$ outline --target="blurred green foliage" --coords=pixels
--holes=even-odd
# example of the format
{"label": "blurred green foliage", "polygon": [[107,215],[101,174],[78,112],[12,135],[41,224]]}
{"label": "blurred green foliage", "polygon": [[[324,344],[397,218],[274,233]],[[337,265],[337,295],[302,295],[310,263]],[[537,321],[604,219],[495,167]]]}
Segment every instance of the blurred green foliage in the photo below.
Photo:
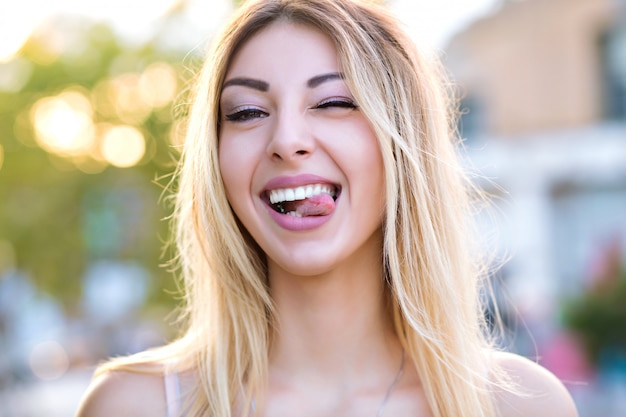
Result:
{"label": "blurred green foliage", "polygon": [[564,308],[564,324],[579,336],[585,348],[590,361],[595,364],[613,366],[611,363],[605,363],[616,359],[615,355],[626,358],[626,272],[621,255],[621,247],[617,244],[607,251],[605,264],[602,271],[594,277],[593,285],[575,298],[565,303]]}
{"label": "blurred green foliage", "polygon": [[[168,239],[168,224],[165,220],[171,210],[163,193],[174,167],[178,152],[176,148],[177,120],[183,120],[185,112],[184,77],[194,65],[193,58],[185,57],[184,51],[161,50],[153,41],[134,47],[122,43],[106,25],[66,20],[32,36],[18,55],[0,66],[0,274],[16,269],[28,275],[38,288],[59,300],[70,315],[79,314],[83,278],[90,264],[99,260],[135,261],[150,272],[152,285],[149,291],[149,303],[160,305],[173,302],[169,290],[175,290],[172,273],[162,266],[172,254],[163,252],[164,241]],[[76,91],[91,101],[93,126],[131,126],[144,136],[145,152],[139,161],[131,167],[120,168],[108,163],[99,152],[81,155],[45,150],[37,136],[33,110],[39,99],[58,96],[62,91]],[[136,79],[152,64],[159,62],[173,69],[177,77],[175,99],[148,109],[141,117],[133,119],[99,105],[96,90],[106,83],[127,74],[135,74]],[[148,84],[148,90],[160,86]]]}

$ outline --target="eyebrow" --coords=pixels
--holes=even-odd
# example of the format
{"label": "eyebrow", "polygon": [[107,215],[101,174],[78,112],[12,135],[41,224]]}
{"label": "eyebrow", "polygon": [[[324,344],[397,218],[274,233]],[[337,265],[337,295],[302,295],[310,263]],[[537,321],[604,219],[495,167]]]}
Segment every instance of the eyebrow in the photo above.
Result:
{"label": "eyebrow", "polygon": [[269,83],[261,80],[249,78],[242,77],[233,78],[228,80],[224,83],[223,88],[230,86],[242,86],[251,88],[263,92],[267,92],[269,89]]}
{"label": "eyebrow", "polygon": [[[244,77],[238,77],[227,80],[224,84],[223,88],[230,86],[242,86],[254,89],[263,92],[267,92],[269,89],[269,83],[256,79]],[[335,72],[332,73],[322,74],[309,79],[306,84],[308,88],[315,88],[324,83],[325,82],[344,79],[343,73]]]}
{"label": "eyebrow", "polygon": [[334,73],[329,73],[316,76],[313,77],[307,81],[307,87],[314,88],[325,82],[335,80],[340,80],[344,79],[343,73],[333,72]]}

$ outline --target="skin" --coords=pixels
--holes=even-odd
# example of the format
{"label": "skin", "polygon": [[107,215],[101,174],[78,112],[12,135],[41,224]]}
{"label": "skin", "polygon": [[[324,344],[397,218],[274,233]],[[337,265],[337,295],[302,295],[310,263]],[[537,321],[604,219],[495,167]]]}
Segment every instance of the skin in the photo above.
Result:
{"label": "skin", "polygon": [[[276,417],[340,416],[345,417],[375,415],[388,388],[399,369],[401,350],[384,303],[381,269],[383,168],[375,136],[358,107],[320,104],[339,100],[350,101],[352,96],[341,78],[331,78],[313,87],[306,85],[314,76],[339,73],[336,50],[325,34],[306,27],[280,22],[271,25],[252,37],[235,56],[226,76],[226,83],[234,79],[252,79],[263,82],[268,87],[260,89],[236,82],[226,87],[221,98],[220,166],[231,205],[241,221],[267,255],[271,290],[277,307],[279,326],[269,359],[269,379],[265,403],[260,405],[262,415]],[[304,174],[317,174],[342,189],[331,218],[320,226],[306,231],[287,230],[275,221],[262,197],[266,184],[276,177]],[[549,372],[532,362],[515,355],[502,353],[492,356],[530,396],[521,397],[504,392],[495,393],[500,415],[507,417],[529,416],[572,417],[577,415],[571,398],[561,383]],[[78,413],[78,417],[123,416],[165,416],[162,376],[117,372],[100,378],[94,382]],[[385,408],[384,416],[431,416],[417,372],[408,362]]]}

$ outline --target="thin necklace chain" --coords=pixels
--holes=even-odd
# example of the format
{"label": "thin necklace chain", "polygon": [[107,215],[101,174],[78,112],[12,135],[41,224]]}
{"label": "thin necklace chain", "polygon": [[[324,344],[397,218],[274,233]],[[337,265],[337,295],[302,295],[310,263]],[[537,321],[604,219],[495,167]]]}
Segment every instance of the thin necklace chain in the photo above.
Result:
{"label": "thin necklace chain", "polygon": [[394,388],[398,382],[401,377],[402,376],[405,362],[405,358],[406,354],[404,348],[402,351],[401,365],[394,379],[389,387],[383,400],[379,407],[375,417],[381,417],[382,415],[388,400],[390,397]]}

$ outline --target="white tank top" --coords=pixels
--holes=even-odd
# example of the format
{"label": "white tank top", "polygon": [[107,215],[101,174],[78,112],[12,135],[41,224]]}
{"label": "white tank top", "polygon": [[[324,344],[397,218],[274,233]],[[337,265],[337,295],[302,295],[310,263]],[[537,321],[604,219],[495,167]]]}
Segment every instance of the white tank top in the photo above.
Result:
{"label": "white tank top", "polygon": [[169,373],[164,373],[164,383],[166,404],[167,408],[167,412],[166,417],[180,417],[181,401],[181,394],[179,377],[177,372],[173,372]]}

